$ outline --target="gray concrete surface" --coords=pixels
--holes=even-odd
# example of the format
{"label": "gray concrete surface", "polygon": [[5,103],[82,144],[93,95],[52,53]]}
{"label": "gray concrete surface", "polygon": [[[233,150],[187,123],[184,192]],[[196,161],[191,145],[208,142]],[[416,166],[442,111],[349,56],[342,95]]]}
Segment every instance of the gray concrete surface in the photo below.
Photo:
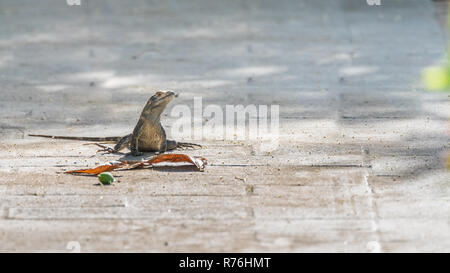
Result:
{"label": "gray concrete surface", "polygon": [[[449,95],[426,92],[420,82],[421,69],[444,58],[445,40],[432,1],[382,1],[382,6],[369,6],[360,0],[324,1],[106,1],[81,0],[81,6],[67,6],[63,0],[28,1],[2,0],[0,8],[0,252],[66,252],[70,241],[79,242],[82,251],[155,251],[362,252],[448,252],[450,248],[450,176],[443,166],[449,139]],[[157,89],[174,89],[182,94],[170,106],[162,120],[169,132],[175,119],[169,112],[177,104],[193,105],[193,96],[201,96],[204,104],[280,105],[280,147],[269,153],[260,151],[255,141],[242,141],[205,139],[200,142],[207,147],[185,153],[205,156],[210,163],[204,173],[160,170],[143,170],[116,172],[119,182],[109,187],[96,186],[96,178],[65,175],[60,172],[118,159],[121,156],[96,154],[97,149],[82,142],[29,138],[27,133],[109,136],[131,132],[146,99]]]}

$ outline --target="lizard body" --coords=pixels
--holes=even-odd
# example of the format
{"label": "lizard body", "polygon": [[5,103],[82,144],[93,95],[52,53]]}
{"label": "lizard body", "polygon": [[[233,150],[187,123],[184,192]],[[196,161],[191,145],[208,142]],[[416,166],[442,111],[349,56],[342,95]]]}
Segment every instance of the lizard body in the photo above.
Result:
{"label": "lizard body", "polygon": [[79,140],[88,141],[111,141],[116,142],[114,149],[109,150],[112,152],[117,152],[126,147],[128,147],[133,155],[140,155],[144,152],[164,152],[168,150],[185,147],[192,148],[196,146],[201,147],[200,145],[191,143],[178,142],[167,139],[165,131],[160,121],[160,117],[167,105],[174,97],[178,96],[174,91],[158,91],[148,100],[132,133],[122,137],[86,137],[64,136],[39,135],[33,134],[29,134],[29,136],[43,137],[57,139]]}

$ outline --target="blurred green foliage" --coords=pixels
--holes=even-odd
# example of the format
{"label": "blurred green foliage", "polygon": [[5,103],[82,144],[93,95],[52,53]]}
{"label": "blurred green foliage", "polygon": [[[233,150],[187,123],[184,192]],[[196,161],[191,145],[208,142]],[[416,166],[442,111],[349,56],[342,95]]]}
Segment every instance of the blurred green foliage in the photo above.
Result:
{"label": "blurred green foliage", "polygon": [[[446,64],[441,66],[436,66],[428,67],[423,70],[422,76],[422,80],[426,88],[433,91],[445,91],[450,92],[450,58],[448,58]],[[450,4],[447,7],[447,29],[448,35],[450,38],[450,15],[449,17],[450,11]],[[448,50],[447,54],[448,56],[449,52]]]}
{"label": "blurred green foliage", "polygon": [[423,72],[422,76],[422,80],[426,88],[433,91],[450,91],[450,67],[446,66],[435,66],[431,67],[427,67]]}

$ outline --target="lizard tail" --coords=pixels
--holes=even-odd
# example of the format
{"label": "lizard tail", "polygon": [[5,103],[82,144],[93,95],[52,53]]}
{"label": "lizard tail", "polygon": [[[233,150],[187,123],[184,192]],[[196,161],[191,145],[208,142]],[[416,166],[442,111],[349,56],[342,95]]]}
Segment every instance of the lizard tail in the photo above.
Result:
{"label": "lizard tail", "polygon": [[122,137],[86,137],[66,136],[60,136],[46,135],[32,134],[28,134],[28,136],[35,137],[39,137],[57,139],[75,140],[88,141],[117,141],[121,139]]}

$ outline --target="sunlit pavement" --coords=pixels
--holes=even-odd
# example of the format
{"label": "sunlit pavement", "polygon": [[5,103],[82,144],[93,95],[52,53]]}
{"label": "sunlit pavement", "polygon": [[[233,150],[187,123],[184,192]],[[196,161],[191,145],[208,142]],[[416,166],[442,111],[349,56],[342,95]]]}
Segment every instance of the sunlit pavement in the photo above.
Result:
{"label": "sunlit pavement", "polygon": [[[414,0],[394,1],[381,0],[382,6],[368,6],[365,1],[169,1],[81,1],[81,6],[69,6],[63,1],[25,1],[3,0],[0,9],[0,251],[228,251],[330,251],[349,252],[448,251],[450,247],[450,175],[444,168],[448,149],[450,108],[447,93],[428,93],[420,84],[421,69],[443,60],[446,41],[431,1]],[[209,163],[204,172],[137,170],[113,173],[118,181],[112,186],[98,186],[96,177],[66,175],[61,172],[119,159],[119,155],[96,154],[98,147],[83,142],[32,138],[27,133],[87,136],[124,135],[131,132],[147,99],[158,89],[173,89],[181,94],[169,106],[161,121],[172,139],[181,138],[173,128],[180,119],[172,115],[180,105],[194,106],[194,97],[201,98],[203,108],[215,104],[225,112],[226,105],[279,106],[279,132],[271,136],[275,146],[254,140],[213,139],[214,132],[204,126],[202,140],[191,140],[206,146],[202,149],[182,152],[205,157]],[[195,118],[184,117],[184,123],[195,123]]]}

